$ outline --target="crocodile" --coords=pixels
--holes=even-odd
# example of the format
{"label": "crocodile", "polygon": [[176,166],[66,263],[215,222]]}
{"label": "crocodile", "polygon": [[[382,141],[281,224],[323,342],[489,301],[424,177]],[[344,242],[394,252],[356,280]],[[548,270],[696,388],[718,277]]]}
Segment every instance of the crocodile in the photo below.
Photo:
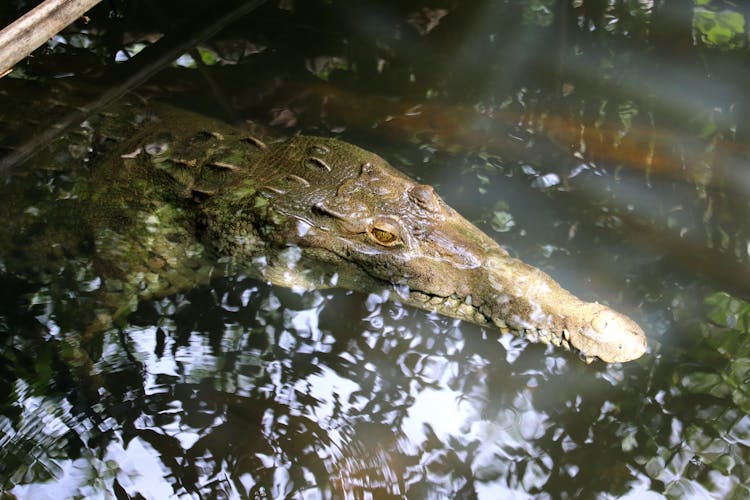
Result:
{"label": "crocodile", "polygon": [[[499,244],[445,203],[431,186],[413,180],[375,154],[338,139],[297,135],[289,138],[266,137],[251,127],[239,127],[166,105],[132,98],[94,115],[60,147],[41,151],[25,169],[13,173],[1,191],[0,272],[41,282],[54,317],[91,313],[92,331],[121,321],[137,308],[139,301],[183,291],[221,275],[243,272],[276,285],[312,289],[339,287],[365,292],[388,289],[391,299],[412,306],[576,351],[588,361],[623,362],[639,358],[647,348],[646,337],[636,322],[603,304],[578,299],[542,271],[510,256]],[[56,298],[55,286],[65,277],[87,285],[72,299]]]}

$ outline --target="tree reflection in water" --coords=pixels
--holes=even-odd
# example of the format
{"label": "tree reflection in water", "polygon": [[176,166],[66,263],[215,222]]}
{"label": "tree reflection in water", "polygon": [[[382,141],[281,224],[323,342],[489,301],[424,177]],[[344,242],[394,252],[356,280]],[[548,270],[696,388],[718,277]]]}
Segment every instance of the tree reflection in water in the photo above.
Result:
{"label": "tree reflection in water", "polygon": [[[712,351],[701,344],[673,356],[682,362],[662,362],[663,354],[646,363],[619,367],[585,366],[572,357],[543,352],[541,347],[505,338],[503,347],[495,337],[463,323],[406,310],[374,293],[366,300],[340,291],[292,293],[240,278],[156,302],[141,310],[123,335],[109,331],[108,348],[97,362],[97,385],[64,386],[65,370],[30,377],[54,395],[36,396],[18,380],[14,400],[22,410],[14,433],[6,424],[3,462],[10,481],[27,484],[55,476],[49,491],[67,491],[72,495],[112,488],[158,496],[162,492],[276,497],[308,491],[386,495],[447,496],[517,492],[576,491],[580,485],[614,494],[661,481],[688,493],[702,490],[693,480],[716,469],[741,467],[748,434],[748,417],[721,393],[733,364],[717,375],[688,370],[673,389],[654,381],[671,379],[662,371],[682,372],[684,364]],[[693,405],[691,422],[675,415],[675,405]],[[45,491],[45,485],[33,485],[13,491],[33,497]],[[34,345],[40,354],[55,350],[49,338]],[[210,304],[210,316],[185,304]],[[715,299],[714,314],[721,316],[723,295]],[[712,435],[717,419],[729,434]]]}

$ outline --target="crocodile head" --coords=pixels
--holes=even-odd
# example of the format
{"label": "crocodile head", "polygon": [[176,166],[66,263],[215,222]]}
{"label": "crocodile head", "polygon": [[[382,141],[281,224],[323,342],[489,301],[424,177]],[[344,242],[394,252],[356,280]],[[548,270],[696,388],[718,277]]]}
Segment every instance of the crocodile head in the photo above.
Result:
{"label": "crocodile head", "polygon": [[443,314],[487,325],[494,324],[504,331],[514,331],[532,340],[551,343],[578,351],[589,360],[595,358],[608,362],[621,362],[639,358],[646,349],[645,336],[637,324],[625,316],[601,304],[584,302],[565,290],[546,274],[512,257],[492,239],[446,204],[431,186],[416,182],[393,168],[379,156],[338,140],[296,136],[273,152],[270,164],[279,165],[277,172],[266,179],[263,191],[274,209],[284,216],[285,225],[274,230],[286,234],[280,240],[299,246],[310,258],[335,263],[340,270],[338,285],[358,289],[371,289],[374,283],[394,287],[402,302]]}

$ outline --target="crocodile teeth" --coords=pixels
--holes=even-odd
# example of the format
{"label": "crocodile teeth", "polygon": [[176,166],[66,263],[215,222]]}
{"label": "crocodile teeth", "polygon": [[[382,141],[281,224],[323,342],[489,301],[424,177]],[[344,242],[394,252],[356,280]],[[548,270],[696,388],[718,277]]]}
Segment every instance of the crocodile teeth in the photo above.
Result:
{"label": "crocodile teeth", "polygon": [[441,304],[444,301],[440,298],[435,296],[429,296],[428,294],[429,299],[425,301],[426,304],[435,305]]}
{"label": "crocodile teeth", "polygon": [[500,319],[496,317],[492,317],[492,321],[496,326],[502,330],[504,329],[508,330],[509,329],[506,323]]}
{"label": "crocodile teeth", "polygon": [[[474,311],[473,316],[474,321],[479,324],[486,324],[488,323],[487,319],[482,313],[478,311]],[[507,333],[509,330],[506,329],[504,332],[501,328],[501,333]]]}
{"label": "crocodile teeth", "polygon": [[541,342],[548,344],[551,342],[552,336],[551,336],[549,331],[543,329],[538,331],[538,335]]}
{"label": "crocodile teeth", "polygon": [[562,332],[563,339],[569,342],[570,340],[570,334],[569,330],[565,329],[563,329]]}

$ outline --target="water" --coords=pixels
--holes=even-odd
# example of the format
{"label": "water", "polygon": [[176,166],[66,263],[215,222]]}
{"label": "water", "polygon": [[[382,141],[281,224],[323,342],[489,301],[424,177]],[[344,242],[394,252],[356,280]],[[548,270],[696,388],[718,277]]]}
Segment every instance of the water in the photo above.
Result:
{"label": "water", "polygon": [[[44,306],[64,294],[70,316],[85,315],[96,275],[63,276],[42,289],[2,273],[0,321],[0,476],[4,488],[20,498],[102,497],[123,491],[148,497],[437,498],[560,497],[747,497],[750,472],[750,394],[746,389],[750,368],[750,252],[747,156],[747,8],[721,2],[477,2],[453,7],[429,2],[285,2],[263,5],[163,68],[135,90],[231,121],[253,120],[283,133],[335,135],[381,154],[396,167],[436,187],[446,201],[528,263],[539,266],[584,299],[603,301],[635,318],[648,334],[650,351],[640,360],[622,365],[584,364],[577,357],[461,322],[402,307],[382,297],[335,290],[301,292],[276,288],[240,275],[139,305],[122,328],[110,329],[91,347],[92,370],[81,372],[69,356],[76,337],[60,328]],[[116,85],[140,66],[123,62],[154,40],[166,11],[191,26],[209,22],[199,5],[180,3],[179,8],[109,15],[103,10],[21,71],[43,83],[70,74]],[[56,173],[48,165],[32,160],[12,168],[43,181]],[[20,125],[2,131],[4,152],[23,131]],[[176,38],[189,39],[197,31],[187,29]]]}

